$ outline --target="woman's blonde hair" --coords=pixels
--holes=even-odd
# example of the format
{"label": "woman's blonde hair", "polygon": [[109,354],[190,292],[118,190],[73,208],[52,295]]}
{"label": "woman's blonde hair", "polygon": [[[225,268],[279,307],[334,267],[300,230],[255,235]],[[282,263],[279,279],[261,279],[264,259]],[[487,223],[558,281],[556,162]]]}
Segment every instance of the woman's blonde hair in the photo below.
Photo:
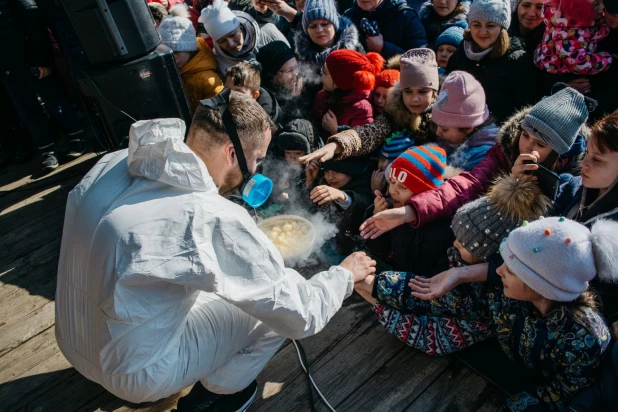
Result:
{"label": "woman's blonde hair", "polygon": [[[510,47],[510,38],[508,34],[506,29],[502,28],[494,46],[492,50],[489,54],[489,58],[499,58],[505,55],[508,51]],[[464,32],[464,40],[475,42],[471,34],[471,31],[468,27]]]}

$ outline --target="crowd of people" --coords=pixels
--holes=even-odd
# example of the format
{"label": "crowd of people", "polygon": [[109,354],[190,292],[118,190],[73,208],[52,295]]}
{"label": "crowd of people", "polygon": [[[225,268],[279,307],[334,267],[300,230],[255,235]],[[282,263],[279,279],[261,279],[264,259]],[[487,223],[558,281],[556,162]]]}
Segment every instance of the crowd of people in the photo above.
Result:
{"label": "crowd of people", "polygon": [[[618,345],[611,344],[618,335],[618,106],[618,0],[365,0],[297,0],[291,4],[281,0],[147,0],[163,44],[172,49],[192,112],[199,111],[200,103],[230,88],[257,101],[275,125],[262,172],[276,184],[270,200],[255,213],[267,217],[300,207],[325,214],[339,229],[333,245],[341,256],[361,248],[381,263],[383,269],[355,284],[355,290],[373,305],[381,324],[404,343],[432,355],[447,355],[494,336],[510,359],[542,375],[506,401],[509,410],[615,410],[618,400]],[[26,86],[13,79],[5,61],[0,79],[20,118],[28,119],[27,128],[49,170],[58,166],[53,140],[37,100],[37,93],[70,138],[72,156],[83,153],[83,131],[61,93],[42,89],[49,61],[30,60],[40,71]],[[22,29],[3,22],[14,59],[50,59],[46,49],[23,55],[28,46],[16,43]],[[31,46],[43,44],[30,38]]]}

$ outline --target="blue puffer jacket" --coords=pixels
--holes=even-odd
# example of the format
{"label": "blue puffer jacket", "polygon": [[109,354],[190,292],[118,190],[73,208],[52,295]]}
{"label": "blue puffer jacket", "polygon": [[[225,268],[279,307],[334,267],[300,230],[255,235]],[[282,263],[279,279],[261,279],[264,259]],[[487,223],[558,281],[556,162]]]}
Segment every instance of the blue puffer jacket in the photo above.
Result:
{"label": "blue puffer jacket", "polygon": [[447,161],[448,166],[466,171],[470,171],[485,158],[487,152],[492,146],[496,144],[496,139],[499,129],[494,123],[489,123],[477,130],[459,147],[449,154]]}
{"label": "blue puffer jacket", "polygon": [[[368,12],[363,10],[356,4],[345,12],[344,16],[350,19],[359,29],[361,26],[361,20],[366,17],[368,20],[377,22],[379,32],[383,35],[384,45],[380,54],[386,59],[414,48],[423,47],[427,44],[425,30],[418,17],[418,13],[407,4],[406,0],[384,0],[380,5],[373,10]],[[361,35],[361,41],[366,47],[366,34],[360,29]]]}

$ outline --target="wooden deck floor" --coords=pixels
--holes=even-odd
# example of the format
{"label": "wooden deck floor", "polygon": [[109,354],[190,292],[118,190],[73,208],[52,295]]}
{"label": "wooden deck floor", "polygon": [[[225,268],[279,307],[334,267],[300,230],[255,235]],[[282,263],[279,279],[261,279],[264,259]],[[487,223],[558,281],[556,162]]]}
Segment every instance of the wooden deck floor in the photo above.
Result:
{"label": "wooden deck floor", "polygon": [[[0,411],[168,411],[174,407],[178,395],[150,404],[134,405],[117,398],[77,373],[59,351],[54,338],[54,300],[57,264],[67,194],[96,161],[97,157],[91,154],[65,165],[44,178],[34,179],[28,171],[36,168],[36,164],[9,167],[0,171]],[[345,301],[344,307],[322,333],[302,341],[307,354],[315,381],[337,411],[501,411],[504,396],[502,392],[453,357],[433,358],[406,347],[379,326],[367,305],[356,296]],[[300,368],[293,345],[285,344],[258,378],[260,396],[250,411],[309,411],[307,381]]]}

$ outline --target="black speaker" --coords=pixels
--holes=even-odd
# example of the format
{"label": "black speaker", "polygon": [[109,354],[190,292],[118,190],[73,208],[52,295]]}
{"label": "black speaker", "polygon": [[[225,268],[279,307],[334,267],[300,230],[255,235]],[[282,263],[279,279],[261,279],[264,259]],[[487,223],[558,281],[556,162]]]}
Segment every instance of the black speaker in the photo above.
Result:
{"label": "black speaker", "polygon": [[152,51],[160,44],[161,40],[155,28],[155,23],[145,0],[60,0],[63,6],[90,63],[95,64],[116,61],[127,61],[147,54]]}
{"label": "black speaker", "polygon": [[87,67],[74,71],[81,92],[94,107],[105,134],[114,142],[114,149],[126,147],[128,140],[128,133],[133,120],[121,112],[124,112],[137,120],[143,120],[161,118],[179,118],[185,121],[188,130],[192,116],[172,51],[164,45],[160,45],[156,50],[138,59],[122,64],[113,64]]}

